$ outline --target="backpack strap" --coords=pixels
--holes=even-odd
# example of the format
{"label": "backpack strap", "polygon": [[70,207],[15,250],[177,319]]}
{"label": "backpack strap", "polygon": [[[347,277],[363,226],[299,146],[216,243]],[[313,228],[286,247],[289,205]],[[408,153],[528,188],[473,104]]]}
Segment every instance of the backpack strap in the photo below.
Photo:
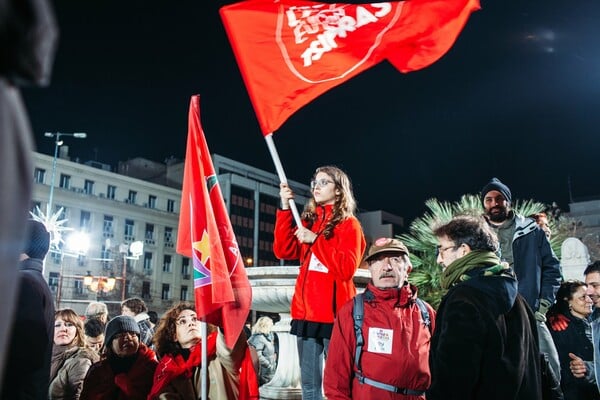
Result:
{"label": "backpack strap", "polygon": [[364,339],[362,333],[362,327],[364,315],[364,303],[363,294],[361,293],[355,296],[353,300],[353,316],[355,336],[356,340],[355,355],[354,363],[360,375],[362,375],[362,371],[360,362],[362,350],[364,343]]}
{"label": "backpack strap", "polygon": [[424,301],[419,298],[416,298],[416,304],[420,310],[423,322],[430,332],[430,334],[432,334],[431,321],[430,314]]}

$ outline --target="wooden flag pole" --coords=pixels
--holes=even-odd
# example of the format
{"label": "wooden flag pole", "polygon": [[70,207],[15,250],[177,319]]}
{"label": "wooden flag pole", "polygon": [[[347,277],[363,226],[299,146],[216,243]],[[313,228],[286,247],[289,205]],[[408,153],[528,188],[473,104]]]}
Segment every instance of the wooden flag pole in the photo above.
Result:
{"label": "wooden flag pole", "polygon": [[[278,175],[281,182],[287,184],[287,179],[276,148],[272,137],[274,133],[270,133],[264,136],[268,148],[274,163]],[[290,199],[289,203],[290,205],[290,209],[292,213],[297,226],[300,227],[302,226],[300,215],[298,211],[294,200]]]}

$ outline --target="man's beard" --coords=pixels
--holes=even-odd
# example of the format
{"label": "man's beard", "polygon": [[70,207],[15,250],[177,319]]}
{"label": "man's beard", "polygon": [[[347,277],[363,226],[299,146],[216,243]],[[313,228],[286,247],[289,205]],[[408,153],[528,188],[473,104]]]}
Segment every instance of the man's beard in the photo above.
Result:
{"label": "man's beard", "polygon": [[[487,212],[487,215],[490,221],[498,223],[504,222],[508,217],[508,209],[505,207],[496,206],[491,209]],[[494,211],[499,211],[497,212],[492,212]]]}

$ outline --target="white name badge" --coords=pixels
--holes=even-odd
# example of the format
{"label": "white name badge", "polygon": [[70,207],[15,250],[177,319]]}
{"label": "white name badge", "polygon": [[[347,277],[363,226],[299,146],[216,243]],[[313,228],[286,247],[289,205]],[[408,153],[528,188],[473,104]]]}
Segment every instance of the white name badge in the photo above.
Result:
{"label": "white name badge", "polygon": [[311,254],[311,256],[308,268],[309,271],[314,271],[324,273],[328,273],[328,268],[313,254]]}
{"label": "white name badge", "polygon": [[370,327],[368,334],[368,351],[373,353],[390,354],[392,353],[393,339],[393,330],[389,329]]}

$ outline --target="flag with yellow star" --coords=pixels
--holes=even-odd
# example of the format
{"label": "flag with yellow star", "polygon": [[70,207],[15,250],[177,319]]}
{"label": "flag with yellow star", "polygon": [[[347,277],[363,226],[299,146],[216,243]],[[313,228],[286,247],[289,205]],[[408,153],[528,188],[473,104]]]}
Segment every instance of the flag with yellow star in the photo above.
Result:
{"label": "flag with yellow star", "polygon": [[218,182],[200,121],[199,96],[195,95],[190,100],[188,135],[180,213],[177,246],[177,252],[192,259],[193,263],[194,295],[198,318],[223,328],[227,345],[233,347],[246,321],[251,306],[251,288]]}

